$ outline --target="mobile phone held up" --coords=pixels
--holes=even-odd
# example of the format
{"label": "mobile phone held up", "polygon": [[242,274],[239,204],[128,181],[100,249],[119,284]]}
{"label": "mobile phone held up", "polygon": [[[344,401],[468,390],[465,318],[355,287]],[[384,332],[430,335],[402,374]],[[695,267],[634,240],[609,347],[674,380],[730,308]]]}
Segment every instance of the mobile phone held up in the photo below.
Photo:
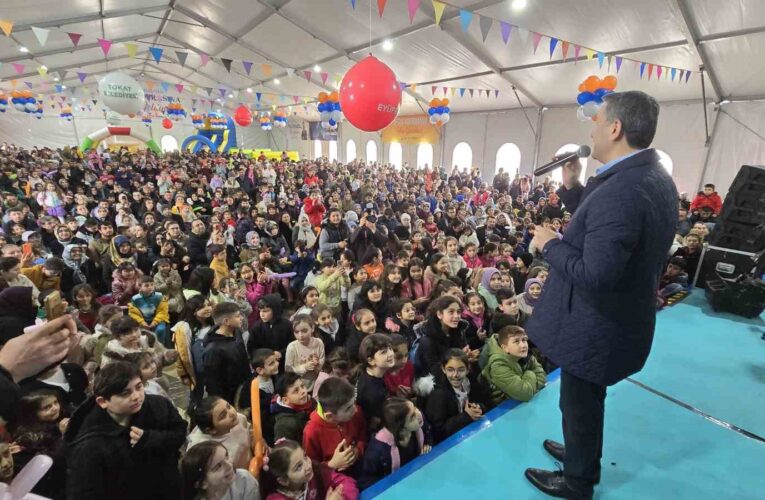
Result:
{"label": "mobile phone held up", "polygon": [[44,305],[46,313],[46,319],[49,321],[53,320],[64,315],[66,311],[66,305],[63,301],[60,292],[54,291],[47,296],[44,301]]}

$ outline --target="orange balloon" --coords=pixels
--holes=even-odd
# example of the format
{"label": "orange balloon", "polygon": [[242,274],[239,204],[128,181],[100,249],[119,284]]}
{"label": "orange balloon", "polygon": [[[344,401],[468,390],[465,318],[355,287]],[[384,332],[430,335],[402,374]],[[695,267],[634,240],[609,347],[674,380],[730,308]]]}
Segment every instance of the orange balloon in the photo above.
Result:
{"label": "orange balloon", "polygon": [[612,91],[616,88],[618,81],[616,76],[612,75],[607,75],[601,82],[601,87]]}
{"label": "orange balloon", "polygon": [[586,91],[586,88],[584,83],[581,83],[578,88],[578,92],[582,92]]}
{"label": "orange balloon", "polygon": [[601,87],[601,82],[599,78],[594,75],[590,75],[584,82],[585,90],[590,92],[594,92]]}
{"label": "orange balloon", "polygon": [[329,99],[333,102],[338,102],[339,100],[339,93],[336,91],[332,91],[329,96]]}
{"label": "orange balloon", "polygon": [[441,101],[441,106],[448,106],[450,101],[448,98],[443,98]]}
{"label": "orange balloon", "polygon": [[329,97],[329,95],[325,92],[320,92],[318,96],[318,99],[320,103],[323,103],[327,101]]}
{"label": "orange balloon", "polygon": [[438,107],[440,102],[438,98],[433,98],[429,103],[430,107]]}

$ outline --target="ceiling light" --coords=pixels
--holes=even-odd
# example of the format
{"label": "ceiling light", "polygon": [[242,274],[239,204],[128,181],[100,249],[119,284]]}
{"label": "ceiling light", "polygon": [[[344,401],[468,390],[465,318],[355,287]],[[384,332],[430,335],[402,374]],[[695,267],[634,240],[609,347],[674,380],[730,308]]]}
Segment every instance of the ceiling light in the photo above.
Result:
{"label": "ceiling light", "polygon": [[314,72],[319,72],[321,71],[321,67],[317,64],[313,67]]}
{"label": "ceiling light", "polygon": [[54,77],[54,81],[57,82],[59,81],[59,78],[58,77]]}
{"label": "ceiling light", "polygon": [[66,89],[68,87],[66,85],[62,85],[62,89]]}
{"label": "ceiling light", "polygon": [[727,99],[725,99],[719,102],[720,105],[729,104],[731,101]]}
{"label": "ceiling light", "polygon": [[279,85],[280,84],[280,80],[277,78],[275,78],[273,82],[275,85]]}
{"label": "ceiling light", "polygon": [[229,98],[233,98],[235,96],[231,93],[229,93],[228,96]]}
{"label": "ceiling light", "polygon": [[511,7],[516,11],[525,9],[527,5],[527,0],[513,0]]}
{"label": "ceiling light", "polygon": [[221,102],[221,100],[222,99],[218,98],[217,97],[216,102]]}
{"label": "ceiling light", "polygon": [[382,45],[382,48],[386,51],[391,51],[393,48],[393,44],[391,40],[385,40]]}
{"label": "ceiling light", "polygon": [[24,46],[21,46],[19,49],[20,52],[24,53],[28,53],[29,51],[29,49]]}
{"label": "ceiling light", "polygon": [[253,92],[252,88],[249,87],[245,90],[249,93],[252,93]]}

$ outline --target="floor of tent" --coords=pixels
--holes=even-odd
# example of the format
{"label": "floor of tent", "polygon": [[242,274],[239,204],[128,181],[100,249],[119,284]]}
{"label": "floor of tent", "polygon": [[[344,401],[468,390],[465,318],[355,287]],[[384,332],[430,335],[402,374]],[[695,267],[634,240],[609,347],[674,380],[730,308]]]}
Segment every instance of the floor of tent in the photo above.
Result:
{"label": "floor of tent", "polygon": [[[659,313],[652,351],[644,371],[608,389],[601,484],[596,488],[596,499],[686,498],[690,499],[761,498],[765,489],[765,344],[761,338],[765,332],[764,318],[749,319],[713,312],[700,291],[695,291],[684,301]],[[549,385],[528,404],[505,403],[459,434],[437,446],[431,454],[421,457],[364,491],[363,498],[396,499],[516,499],[547,498],[528,484],[522,472],[528,467],[555,469],[554,460],[542,449],[542,441],[547,438],[562,440],[558,406],[559,372],[551,373]]]}

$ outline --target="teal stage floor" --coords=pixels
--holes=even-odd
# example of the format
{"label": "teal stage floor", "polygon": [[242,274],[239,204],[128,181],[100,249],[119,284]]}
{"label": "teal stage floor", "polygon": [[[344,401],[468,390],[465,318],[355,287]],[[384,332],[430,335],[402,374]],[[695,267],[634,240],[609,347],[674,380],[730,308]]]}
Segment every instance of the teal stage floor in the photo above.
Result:
{"label": "teal stage floor", "polygon": [[[597,499],[765,499],[765,341],[761,339],[765,329],[763,318],[749,319],[713,313],[698,290],[683,302],[659,313],[653,349],[644,371],[610,388],[607,396],[602,481],[595,491]],[[559,382],[556,371],[546,389],[528,404],[501,406],[460,434],[436,447],[431,456],[424,456],[363,492],[363,498],[433,500],[462,499],[548,499],[528,484],[522,473],[527,466],[555,469],[554,461],[540,446],[545,437],[562,441],[558,406]]]}

